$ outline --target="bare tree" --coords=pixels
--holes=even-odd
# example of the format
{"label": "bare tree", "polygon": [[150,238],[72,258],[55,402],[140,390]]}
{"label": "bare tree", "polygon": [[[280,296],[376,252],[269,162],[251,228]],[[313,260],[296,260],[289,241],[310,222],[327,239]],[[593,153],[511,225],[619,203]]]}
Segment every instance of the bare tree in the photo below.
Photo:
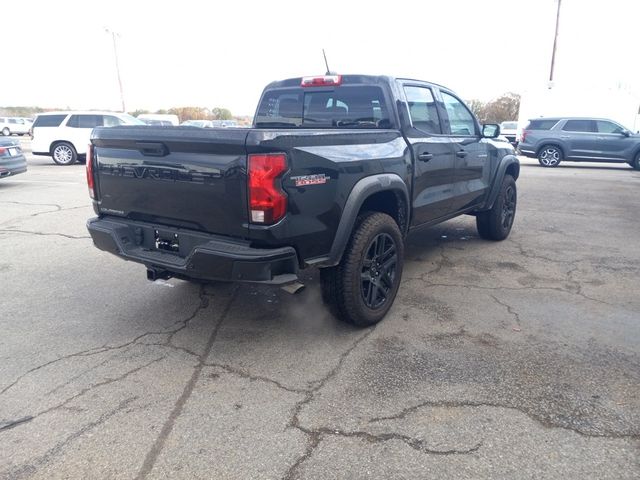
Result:
{"label": "bare tree", "polygon": [[486,103],[476,99],[472,99],[468,103],[471,109],[478,118],[481,123],[500,123],[504,121],[517,120],[520,103],[520,94],[508,92],[495,99]]}

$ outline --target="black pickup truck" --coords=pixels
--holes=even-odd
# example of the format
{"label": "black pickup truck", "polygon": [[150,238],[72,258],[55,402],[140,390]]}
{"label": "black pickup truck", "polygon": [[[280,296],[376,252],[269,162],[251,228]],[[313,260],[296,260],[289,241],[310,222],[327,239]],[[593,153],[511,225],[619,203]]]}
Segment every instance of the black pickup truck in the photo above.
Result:
{"label": "black pickup truck", "polygon": [[403,239],[411,230],[435,224],[462,214],[475,215],[480,237],[499,241],[507,237],[514,222],[519,164],[509,143],[497,141],[498,125],[481,126],[468,108],[450,89],[428,82],[383,76],[329,75],[274,81],[263,90],[252,128],[201,129],[194,127],[114,127],[93,129],[87,163],[87,177],[96,217],[89,220],[87,226],[97,248],[145,265],[149,280],[174,277],[199,281],[215,280],[266,283],[284,286],[298,285],[298,270],[319,266],[323,297],[337,317],[363,327],[380,321],[391,307],[401,280],[404,252]]}

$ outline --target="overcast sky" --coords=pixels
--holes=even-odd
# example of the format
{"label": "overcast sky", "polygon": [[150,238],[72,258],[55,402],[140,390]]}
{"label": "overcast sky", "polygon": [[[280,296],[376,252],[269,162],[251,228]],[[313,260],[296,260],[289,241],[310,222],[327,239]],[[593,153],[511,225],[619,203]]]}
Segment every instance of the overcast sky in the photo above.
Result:
{"label": "overcast sky", "polygon": [[[104,27],[117,31],[120,63],[127,110],[168,108],[174,106],[228,107],[235,114],[253,114],[262,87],[271,80],[325,72],[321,49],[326,48],[331,69],[341,73],[385,74],[418,78],[445,84],[465,98],[490,99],[506,91],[518,92],[545,83],[548,78],[557,0],[468,0],[364,2],[340,0],[288,1],[194,1],[186,0],[120,1],[15,0],[2,2],[2,35],[4,39],[0,85],[0,106],[24,105],[45,107],[119,109],[120,103],[112,42]],[[640,93],[640,35],[637,25],[640,14],[640,0],[563,0],[556,70],[557,82],[620,85]]]}

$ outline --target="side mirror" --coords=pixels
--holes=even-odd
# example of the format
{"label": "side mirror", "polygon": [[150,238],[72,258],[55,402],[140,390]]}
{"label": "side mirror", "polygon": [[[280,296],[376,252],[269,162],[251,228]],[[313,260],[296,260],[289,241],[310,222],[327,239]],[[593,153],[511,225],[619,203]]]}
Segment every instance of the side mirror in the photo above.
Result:
{"label": "side mirror", "polygon": [[626,137],[629,137],[630,135],[630,131],[626,130],[622,130],[621,134]]}
{"label": "side mirror", "polygon": [[497,124],[484,124],[483,127],[482,132],[482,136],[485,138],[497,138],[500,134],[500,126]]}

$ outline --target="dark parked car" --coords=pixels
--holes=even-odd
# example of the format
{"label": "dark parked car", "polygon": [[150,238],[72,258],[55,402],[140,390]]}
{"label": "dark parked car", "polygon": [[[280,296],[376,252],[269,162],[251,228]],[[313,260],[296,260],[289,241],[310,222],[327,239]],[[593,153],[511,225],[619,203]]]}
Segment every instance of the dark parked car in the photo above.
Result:
{"label": "dark parked car", "polygon": [[27,168],[27,164],[26,159],[22,152],[19,141],[9,138],[4,138],[0,137],[0,178],[3,178],[26,172]]}
{"label": "dark parked car", "polygon": [[626,128],[612,120],[595,118],[558,118],[540,118],[531,120],[522,133],[519,148],[521,153],[529,157],[537,157],[540,164],[545,167],[556,167],[563,161],[616,162],[625,162],[640,171],[640,135],[634,134]]}
{"label": "dark parked car", "polygon": [[298,272],[303,268],[319,266],[323,298],[339,318],[364,327],[380,321],[391,307],[401,281],[405,236],[411,230],[432,225],[462,214],[474,215],[480,237],[500,241],[509,235],[516,213],[516,182],[520,168],[512,145],[493,140],[499,133],[499,125],[480,125],[467,106],[448,88],[417,80],[355,75],[293,78],[269,84],[263,92],[251,129],[224,128],[194,129],[179,127],[95,128],[92,135],[93,150],[87,161],[87,178],[96,216],[87,222],[95,246],[125,259],[145,264],[149,280],[174,277],[195,280],[247,281],[299,287]]}

